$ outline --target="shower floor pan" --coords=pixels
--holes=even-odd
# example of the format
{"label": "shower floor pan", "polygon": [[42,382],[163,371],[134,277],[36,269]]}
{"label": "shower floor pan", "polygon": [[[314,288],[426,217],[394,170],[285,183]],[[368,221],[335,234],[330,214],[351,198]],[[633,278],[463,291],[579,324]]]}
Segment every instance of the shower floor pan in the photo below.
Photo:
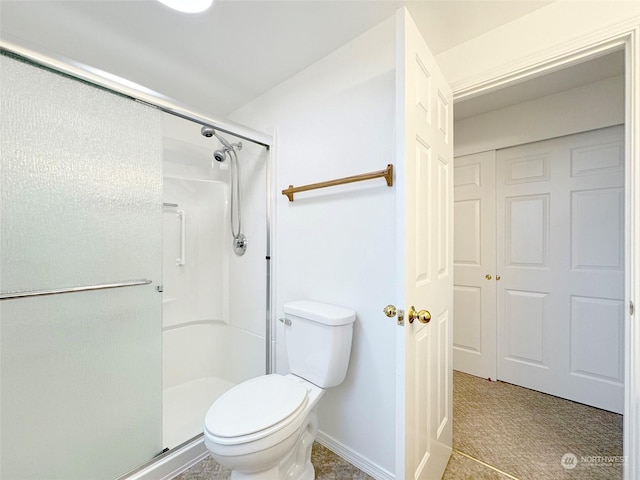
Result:
{"label": "shower floor pan", "polygon": [[203,432],[203,425],[205,414],[213,402],[225,392],[235,385],[224,379],[216,377],[204,377],[168,388],[163,391],[163,444],[165,448],[173,448]]}

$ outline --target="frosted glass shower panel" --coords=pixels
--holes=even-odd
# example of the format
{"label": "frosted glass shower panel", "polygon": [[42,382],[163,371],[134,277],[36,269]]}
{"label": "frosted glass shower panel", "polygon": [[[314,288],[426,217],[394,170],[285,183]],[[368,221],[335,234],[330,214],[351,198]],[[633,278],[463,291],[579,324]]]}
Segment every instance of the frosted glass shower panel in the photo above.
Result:
{"label": "frosted glass shower panel", "polygon": [[161,170],[162,146],[161,135],[162,121],[161,112],[131,100],[5,56],[0,56],[2,127],[0,143],[1,169],[1,239],[2,271],[0,289],[10,292],[123,281],[149,274],[140,270],[140,265],[152,265],[159,272],[158,252],[150,240],[159,244],[162,179]]}
{"label": "frosted glass shower panel", "polygon": [[162,351],[161,296],[155,289],[161,283],[162,181],[162,117],[159,111],[110,92],[2,54],[0,60],[0,288],[2,294],[62,289],[149,279],[148,285],[0,301],[0,478],[43,479],[112,479],[144,463],[162,450]]}
{"label": "frosted glass shower panel", "polygon": [[1,408],[0,443],[2,450],[0,473],[1,479],[60,480],[111,480],[146,462],[162,450],[162,434],[161,375],[158,362],[161,349],[161,339],[157,320],[161,314],[155,288],[146,286],[3,301],[0,305],[1,337]]}

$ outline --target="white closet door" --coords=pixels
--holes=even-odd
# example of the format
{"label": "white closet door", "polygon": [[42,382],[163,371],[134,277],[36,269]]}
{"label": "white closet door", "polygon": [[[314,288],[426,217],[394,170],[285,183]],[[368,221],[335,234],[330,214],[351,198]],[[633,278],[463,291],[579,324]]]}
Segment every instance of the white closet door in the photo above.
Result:
{"label": "white closet door", "polygon": [[599,130],[501,150],[497,155],[497,228],[498,273],[502,279],[497,283],[498,379],[619,413],[623,411],[624,267],[624,151],[622,126]]}
{"label": "white closet door", "polygon": [[454,163],[454,296],[453,357],[454,369],[484,378],[496,379],[496,283],[495,268],[496,264],[495,213],[495,150],[455,158]]}

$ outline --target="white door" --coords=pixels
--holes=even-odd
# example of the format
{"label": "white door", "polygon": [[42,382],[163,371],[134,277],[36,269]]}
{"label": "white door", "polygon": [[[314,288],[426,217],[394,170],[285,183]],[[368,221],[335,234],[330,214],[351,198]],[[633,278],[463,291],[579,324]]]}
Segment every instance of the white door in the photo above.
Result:
{"label": "white door", "polygon": [[453,367],[457,370],[484,378],[496,379],[496,283],[499,278],[495,274],[496,261],[495,190],[495,150],[454,158],[454,304],[455,318],[453,328]]}
{"label": "white door", "polygon": [[502,278],[498,285],[498,379],[619,413],[623,412],[624,346],[624,143],[622,126],[598,130],[501,150],[497,154],[497,175],[498,273]]}
{"label": "white door", "polygon": [[[396,82],[397,100],[397,226],[398,289],[395,296],[405,307],[404,326],[398,327],[396,336],[397,356],[397,436],[396,479],[440,479],[450,457],[452,437],[452,358],[453,224],[452,93],[408,12],[403,8],[397,14]],[[409,322],[408,313],[410,306],[431,312],[429,323]]]}

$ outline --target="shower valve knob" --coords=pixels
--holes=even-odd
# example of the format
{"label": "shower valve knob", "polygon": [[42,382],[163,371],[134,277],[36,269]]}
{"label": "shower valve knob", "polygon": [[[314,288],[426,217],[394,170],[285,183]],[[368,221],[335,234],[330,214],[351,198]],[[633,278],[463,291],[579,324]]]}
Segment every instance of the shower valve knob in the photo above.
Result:
{"label": "shower valve knob", "polygon": [[237,236],[237,237],[233,239],[233,244],[234,252],[239,256],[243,256],[247,248],[247,240],[245,236],[241,233]]}

